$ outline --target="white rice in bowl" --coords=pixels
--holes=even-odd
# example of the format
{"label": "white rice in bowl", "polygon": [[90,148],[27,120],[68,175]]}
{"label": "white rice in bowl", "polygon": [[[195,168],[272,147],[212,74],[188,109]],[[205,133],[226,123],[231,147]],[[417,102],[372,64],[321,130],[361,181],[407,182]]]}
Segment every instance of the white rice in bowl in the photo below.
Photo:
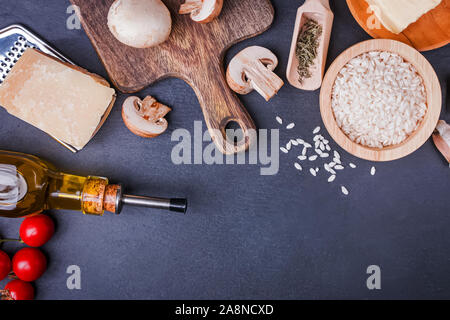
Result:
{"label": "white rice in bowl", "polygon": [[354,58],[342,68],[337,77],[332,90],[332,108],[338,125],[351,140],[362,145],[375,148],[381,148],[398,144],[407,139],[419,126],[427,111],[426,92],[422,79],[413,65],[406,61],[400,56],[394,53],[378,51],[371,51]]}

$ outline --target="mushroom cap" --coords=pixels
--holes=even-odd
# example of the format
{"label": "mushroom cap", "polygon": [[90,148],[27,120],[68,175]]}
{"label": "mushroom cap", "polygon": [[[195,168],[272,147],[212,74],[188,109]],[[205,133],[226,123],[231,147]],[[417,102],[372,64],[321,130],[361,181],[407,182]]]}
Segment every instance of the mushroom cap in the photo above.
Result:
{"label": "mushroom cap", "polygon": [[247,67],[259,62],[264,65],[268,70],[273,71],[278,64],[278,58],[270,50],[259,46],[251,46],[238,53],[231,61],[227,70],[227,81],[232,89],[236,92],[242,94],[247,94],[254,90],[251,84],[245,73]]}
{"label": "mushroom cap", "polygon": [[121,42],[129,46],[137,48],[146,48],[158,45],[166,41],[171,33],[172,23],[170,12],[161,0],[116,0],[111,6],[108,15],[108,26],[113,35]]}
{"label": "mushroom cap", "polygon": [[125,124],[130,131],[139,136],[146,138],[152,138],[160,135],[165,132],[168,126],[168,122],[164,117],[171,109],[159,103],[152,97],[146,97],[143,102],[138,97],[132,96],[124,100],[122,111],[122,117]]}
{"label": "mushroom cap", "polygon": [[196,22],[202,23],[206,23],[210,22],[220,15],[223,5],[223,0],[204,0],[201,9],[193,12],[191,14],[191,19]]}

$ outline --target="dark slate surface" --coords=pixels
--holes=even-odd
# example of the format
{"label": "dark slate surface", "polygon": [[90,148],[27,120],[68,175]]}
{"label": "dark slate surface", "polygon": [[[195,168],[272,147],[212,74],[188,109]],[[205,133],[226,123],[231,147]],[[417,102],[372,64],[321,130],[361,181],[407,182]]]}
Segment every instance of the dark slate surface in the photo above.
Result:
{"label": "dark slate surface", "polygon": [[[358,169],[344,171],[333,185],[327,184],[325,175],[315,179],[308,173],[298,174],[292,165],[297,154],[281,155],[280,172],[274,176],[261,176],[256,165],[190,165],[174,166],[171,161],[172,142],[170,132],[154,140],[139,139],[127,130],[121,121],[120,106],[126,96],[122,95],[104,127],[83,151],[75,155],[68,152],[45,134],[0,110],[0,148],[30,153],[47,158],[64,170],[76,173],[102,175],[126,185],[130,192],[164,196],[186,196],[190,201],[189,215],[183,216],[127,207],[121,216],[90,217],[63,211],[50,213],[57,223],[57,234],[43,249],[49,258],[49,269],[36,284],[39,299],[147,299],[278,298],[289,299],[320,298],[450,298],[450,293],[450,196],[449,168],[430,141],[406,159],[376,165],[377,173],[374,178],[368,173],[372,163],[357,159],[341,150],[343,160],[357,163]],[[26,24],[81,66],[106,77],[105,71],[83,30],[67,30],[66,25],[68,0],[29,0],[11,1],[1,0],[0,28],[16,22]],[[317,92],[303,92],[286,85],[269,104],[255,93],[241,98],[260,128],[276,128],[275,115],[297,123],[292,131],[281,130],[281,141],[285,143],[291,137],[311,137],[312,128],[321,123]],[[170,115],[170,129],[185,128],[193,132],[193,120],[203,120],[194,92],[181,80],[169,78],[138,94],[151,94],[175,109]],[[276,16],[273,27],[261,36],[240,43],[229,50],[227,60],[247,45],[263,45],[274,51],[280,59],[279,74],[284,74],[297,7],[304,2],[275,0]],[[348,47],[369,37],[355,22],[343,0],[332,2],[335,20],[329,55],[329,63]],[[443,90],[443,118],[450,121],[447,84],[450,77],[450,46],[424,53],[437,71]],[[366,268],[373,263],[382,268],[382,290],[370,292],[366,287]],[[82,269],[82,289],[71,291],[66,288],[66,268],[74,263]],[[10,237],[16,236],[21,220],[0,219],[0,233]],[[339,185],[346,185],[351,193],[345,198],[340,192]],[[2,248],[11,254],[18,248],[10,244]]]}

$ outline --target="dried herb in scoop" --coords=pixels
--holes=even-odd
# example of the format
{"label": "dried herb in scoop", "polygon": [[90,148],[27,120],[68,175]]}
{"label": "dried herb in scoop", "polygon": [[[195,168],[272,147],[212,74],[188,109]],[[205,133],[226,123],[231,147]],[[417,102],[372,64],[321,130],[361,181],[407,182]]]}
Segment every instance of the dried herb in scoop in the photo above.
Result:
{"label": "dried herb in scoop", "polygon": [[319,41],[323,30],[322,26],[312,19],[307,18],[307,19],[302,28],[298,38],[296,52],[296,56],[299,63],[298,67],[299,81],[302,85],[304,80],[311,77],[312,75],[310,68],[313,64],[317,56],[319,45]]}

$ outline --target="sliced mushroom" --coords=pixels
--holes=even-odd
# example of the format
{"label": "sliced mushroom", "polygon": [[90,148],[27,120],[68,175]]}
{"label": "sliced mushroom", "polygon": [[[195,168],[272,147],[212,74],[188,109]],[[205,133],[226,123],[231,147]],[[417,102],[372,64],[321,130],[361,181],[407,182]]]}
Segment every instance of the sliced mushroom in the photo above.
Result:
{"label": "sliced mushroom", "polygon": [[266,101],[269,101],[281,88],[284,84],[283,80],[274,73],[273,71],[278,64],[278,59],[271,51],[265,48],[257,46],[252,46],[243,50],[234,57],[229,64],[227,72],[227,82],[232,90],[240,94],[247,94],[254,90],[255,90],[264,97]]}
{"label": "sliced mushroom", "polygon": [[190,14],[193,21],[200,23],[208,23],[210,22],[220,15],[223,5],[223,0],[186,0],[186,2],[180,6],[179,14]]}
{"label": "sliced mushroom", "polygon": [[450,125],[445,122],[446,121],[440,120],[433,135],[433,140],[435,144],[438,149],[449,163],[450,163]]}
{"label": "sliced mushroom", "polygon": [[152,96],[147,96],[143,101],[137,97],[131,96],[125,100],[122,110],[122,117],[125,124],[131,132],[141,137],[148,138],[152,138],[161,135],[167,129],[168,125],[165,115],[171,111],[171,108],[158,102]]}

